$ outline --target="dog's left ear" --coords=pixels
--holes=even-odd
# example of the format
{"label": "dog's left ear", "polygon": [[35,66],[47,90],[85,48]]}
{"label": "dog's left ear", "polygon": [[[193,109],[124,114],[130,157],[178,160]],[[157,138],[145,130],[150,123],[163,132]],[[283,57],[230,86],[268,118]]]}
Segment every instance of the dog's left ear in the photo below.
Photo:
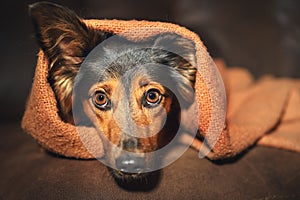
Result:
{"label": "dog's left ear", "polygon": [[194,100],[194,89],[197,69],[196,64],[196,50],[195,43],[189,39],[183,37],[177,34],[171,33],[166,33],[158,36],[154,39],[154,46],[153,44],[154,49],[161,49],[157,55],[155,55],[157,62],[162,64],[167,65],[173,69],[175,69],[177,73],[175,75],[174,73],[170,74],[175,79],[178,90],[178,92],[184,99],[188,104]]}
{"label": "dog's left ear", "polygon": [[196,66],[196,55],[195,57],[196,52],[195,43],[191,40],[177,34],[173,33],[165,33],[159,35],[155,37],[154,46],[156,48],[160,48],[162,49],[170,52],[176,54],[181,57],[186,61],[188,61],[192,68]]}

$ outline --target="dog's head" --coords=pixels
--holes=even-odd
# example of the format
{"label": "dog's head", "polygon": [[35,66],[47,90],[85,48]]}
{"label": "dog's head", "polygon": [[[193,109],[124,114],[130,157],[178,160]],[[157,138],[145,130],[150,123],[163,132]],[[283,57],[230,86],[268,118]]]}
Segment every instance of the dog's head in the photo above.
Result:
{"label": "dog's head", "polygon": [[[194,86],[196,73],[195,62],[195,47],[193,42],[176,34],[168,33],[157,35],[140,42],[130,41],[122,37],[88,27],[75,13],[63,7],[48,3],[36,3],[29,8],[33,21],[38,42],[49,61],[49,82],[56,96],[61,118],[68,123],[74,123],[72,112],[72,101],[80,102],[84,114],[89,120],[74,119],[79,123],[95,126],[103,136],[114,145],[106,145],[106,157],[112,165],[115,178],[136,178],[146,170],[154,158],[147,157],[146,153],[154,151],[163,147],[171,141],[178,129],[180,117],[180,109],[187,107],[194,101]],[[85,59],[95,46],[100,50],[91,54],[89,61]],[[131,156],[123,151],[137,153],[138,156]],[[73,93],[74,87],[80,87],[77,93]],[[85,69],[81,71],[83,60]]]}

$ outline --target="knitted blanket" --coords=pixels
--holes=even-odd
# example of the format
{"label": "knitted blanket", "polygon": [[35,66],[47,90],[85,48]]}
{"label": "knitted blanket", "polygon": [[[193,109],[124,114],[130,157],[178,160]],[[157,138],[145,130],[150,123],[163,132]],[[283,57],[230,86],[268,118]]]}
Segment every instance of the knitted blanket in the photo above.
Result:
{"label": "knitted blanket", "polygon": [[[204,135],[204,141],[210,148],[204,148],[205,144],[199,146],[200,154],[212,159],[220,159],[235,156],[255,144],[271,146],[300,152],[300,81],[288,79],[280,79],[268,77],[255,81],[248,71],[238,68],[227,68],[221,60],[216,61],[219,71],[197,34],[183,27],[169,23],[142,21],[102,20],[85,20],[86,25],[121,35],[130,40],[141,41],[151,36],[162,33],[169,32],[175,33],[191,40],[195,43],[197,64],[198,70],[195,87],[199,113],[198,121],[190,120],[190,123],[198,123],[200,132]],[[47,80],[48,70],[48,61],[42,50],[38,55],[36,70],[33,83],[22,122],[22,128],[36,139],[45,149],[64,156],[85,159],[93,158],[96,151],[97,157],[103,156],[104,152],[101,139],[97,138],[88,141],[94,152],[90,153],[83,144],[84,138],[80,138],[77,131],[79,129],[88,135],[95,128],[87,127],[77,127],[71,124],[63,122],[58,115],[57,103],[53,92]],[[224,83],[220,77],[220,70]]]}

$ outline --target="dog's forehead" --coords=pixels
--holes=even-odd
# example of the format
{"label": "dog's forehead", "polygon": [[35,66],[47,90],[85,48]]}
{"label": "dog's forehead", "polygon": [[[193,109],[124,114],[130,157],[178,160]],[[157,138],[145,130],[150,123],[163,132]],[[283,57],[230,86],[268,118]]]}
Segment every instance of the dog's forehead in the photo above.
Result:
{"label": "dog's forehead", "polygon": [[88,58],[89,62],[87,62],[87,67],[89,71],[99,76],[99,80],[104,80],[111,77],[116,78],[122,76],[126,73],[132,69],[137,70],[137,66],[143,65],[147,63],[153,63],[153,57],[152,52],[150,47],[146,46],[142,46],[141,44],[127,41],[125,39],[125,42],[117,41],[112,42],[112,44],[108,43],[103,45],[99,45],[89,54]]}
{"label": "dog's forehead", "polygon": [[130,41],[121,37],[112,36],[116,38],[105,40],[93,49],[85,59],[81,66],[79,75],[77,79],[79,83],[86,82],[85,86],[92,85],[98,82],[108,81],[112,79],[117,79],[129,94],[132,89],[134,79],[142,77],[158,82],[170,84],[174,82],[173,78],[179,78],[175,68],[168,65],[163,59],[167,59],[171,62],[174,62],[173,57],[168,57],[162,49],[153,48],[153,42],[152,40],[145,42],[136,42]]}
{"label": "dog's forehead", "polygon": [[135,68],[131,68],[127,70],[122,74],[119,73],[117,77],[109,78],[106,80],[110,80],[112,79],[116,81],[115,87],[116,86],[117,88],[121,88],[121,91],[123,91],[124,95],[129,97],[133,92],[135,90],[142,87],[148,83],[152,81],[153,81],[153,77],[151,77],[151,76],[143,65],[139,65],[141,66],[136,66]]}
{"label": "dog's forehead", "polygon": [[100,58],[95,59],[84,63],[80,70],[79,76],[76,78],[78,87],[81,84],[86,85],[86,89],[90,88],[91,86],[100,82],[105,82],[115,80],[121,86],[126,90],[126,94],[133,90],[131,88],[139,85],[139,80],[148,81],[155,79],[151,72],[155,68],[150,66],[157,64],[152,60],[149,50],[145,49],[139,49],[131,51],[127,49],[126,51],[118,55],[115,60],[104,60],[108,57],[112,56],[109,54],[116,54],[117,52],[112,50],[110,51],[106,51],[104,55],[100,55]]}

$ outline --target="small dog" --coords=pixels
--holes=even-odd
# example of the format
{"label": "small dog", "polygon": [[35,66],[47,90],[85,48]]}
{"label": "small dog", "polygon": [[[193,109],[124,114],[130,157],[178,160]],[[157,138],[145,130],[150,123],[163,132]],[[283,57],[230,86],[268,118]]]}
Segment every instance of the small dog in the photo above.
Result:
{"label": "small dog", "polygon": [[[140,44],[109,32],[97,30],[87,26],[74,12],[66,8],[52,3],[41,2],[30,5],[30,13],[34,26],[37,40],[39,45],[49,60],[49,71],[48,80],[56,96],[60,116],[64,122],[75,124],[72,109],[72,103],[75,98],[80,99],[85,116],[91,120],[88,122],[78,119],[79,123],[97,127],[109,141],[119,148],[130,152],[145,153],[154,151],[163,147],[171,141],[177,132],[180,121],[180,106],[188,107],[194,100],[194,91],[189,88],[194,88],[196,74],[195,59],[195,46],[193,42],[176,34],[168,33],[157,35],[147,39],[144,43],[152,48],[134,48]],[[118,151],[106,148],[105,156],[118,170],[112,170],[114,177],[123,180],[135,179],[144,176],[144,172],[151,160],[145,156],[135,157],[125,155]],[[96,46],[105,41],[109,41],[102,47],[103,53],[102,58],[116,58],[104,71],[101,63],[93,64],[85,75],[76,78],[83,62],[87,56]],[[157,134],[146,137],[134,137],[127,133],[134,130],[130,128],[128,119],[141,126],[162,127]],[[80,85],[85,85],[84,95],[74,95],[75,80]],[[162,50],[166,44],[178,49],[185,58],[169,51]],[[177,95],[162,83],[162,79],[168,79],[177,91]],[[96,83],[88,83],[87,78],[98,75]],[[147,136],[152,131],[157,131],[150,128],[139,134]],[[150,63],[164,65],[160,68],[145,66]],[[179,105],[178,97],[185,101],[184,105]],[[110,37],[118,37],[110,42]],[[103,73],[94,73],[102,69]],[[127,173],[129,170],[134,173]],[[166,116],[161,113],[166,112]]]}

